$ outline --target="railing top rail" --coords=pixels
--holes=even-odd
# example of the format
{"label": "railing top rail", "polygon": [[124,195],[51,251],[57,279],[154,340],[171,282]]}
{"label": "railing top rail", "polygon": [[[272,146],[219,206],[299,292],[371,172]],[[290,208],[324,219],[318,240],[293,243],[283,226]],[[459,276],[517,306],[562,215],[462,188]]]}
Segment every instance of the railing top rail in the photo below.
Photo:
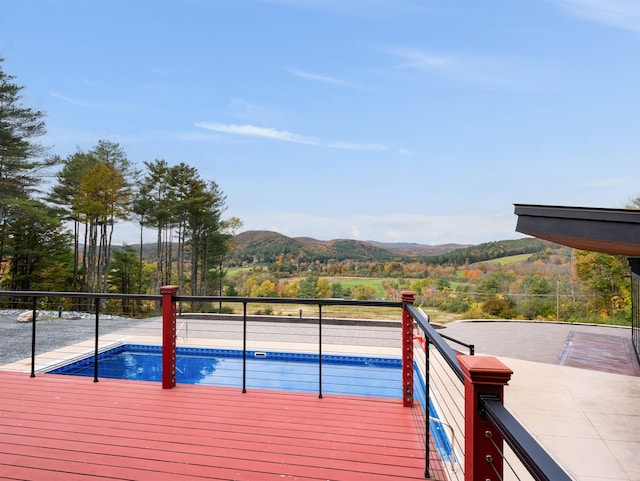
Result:
{"label": "railing top rail", "polygon": [[12,291],[0,290],[0,297],[47,297],[97,299],[125,299],[148,300],[162,300],[162,295],[138,294],[99,293],[79,292],[64,292],[42,291]]}
{"label": "railing top rail", "polygon": [[456,351],[451,348],[429,322],[428,317],[410,304],[404,306],[423,330],[431,343],[433,344],[443,357],[454,373],[458,377],[461,382],[464,382],[464,376],[461,368],[458,362]]}
{"label": "railing top rail", "polygon": [[[402,303],[398,301],[362,300],[331,298],[284,298],[262,297],[216,296],[189,296],[177,295],[173,297],[175,301],[192,302],[214,302],[247,303],[291,304],[310,305],[321,305],[325,306],[332,305],[378,307],[387,307],[402,308]],[[161,300],[163,295],[143,294],[94,293],[82,292],[25,291],[14,291],[0,290],[0,297],[49,297],[116,299],[157,300]]]}
{"label": "railing top rail", "polygon": [[502,404],[495,396],[490,395],[484,396],[480,394],[481,408],[500,434],[536,481],[572,481],[566,473],[549,455],[531,435]]}
{"label": "railing top rail", "polygon": [[173,298],[177,301],[214,302],[257,303],[284,304],[319,305],[325,306],[330,305],[355,306],[380,307],[402,307],[402,303],[398,301],[360,300],[332,298],[288,298],[266,297],[250,297],[228,296],[188,296],[178,295]]}
{"label": "railing top rail", "polygon": [[443,338],[448,340],[454,343],[462,346],[468,348],[472,353],[475,349],[475,345],[473,344],[466,343],[464,342],[444,334],[439,333],[439,335]]}

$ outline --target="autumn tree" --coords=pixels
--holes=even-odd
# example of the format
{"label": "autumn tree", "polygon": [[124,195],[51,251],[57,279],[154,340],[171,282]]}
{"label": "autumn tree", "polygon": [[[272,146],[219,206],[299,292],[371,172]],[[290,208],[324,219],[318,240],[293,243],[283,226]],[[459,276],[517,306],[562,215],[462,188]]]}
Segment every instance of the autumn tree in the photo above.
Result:
{"label": "autumn tree", "polygon": [[53,187],[47,199],[65,211],[65,219],[73,225],[73,243],[74,259],[73,289],[94,292],[107,292],[109,267],[111,260],[111,246],[116,222],[127,217],[131,195],[132,179],[135,173],[123,149],[116,143],[105,140],[99,140],[96,146],[88,152],[78,151],[62,161],[63,166],[56,176],[57,183]]}
{"label": "autumn tree", "polygon": [[73,248],[72,291],[85,290],[84,274],[85,270],[80,268],[85,258],[80,248],[82,242],[85,247],[88,230],[88,225],[76,208],[77,197],[80,193],[80,187],[83,177],[88,170],[96,164],[96,159],[84,152],[78,151],[61,161],[63,166],[56,176],[56,182],[48,195],[48,201],[62,209],[65,222],[70,222],[72,226]]}
{"label": "autumn tree", "polygon": [[106,292],[111,258],[111,244],[115,219],[124,217],[129,200],[129,196],[123,172],[114,166],[99,161],[85,173],[80,184],[79,194],[73,201],[74,210],[80,214],[88,229],[88,234],[85,239],[86,250],[83,258],[85,262],[86,286],[89,292]]}
{"label": "autumn tree", "polygon": [[578,278],[587,285],[596,295],[594,308],[598,311],[608,315],[614,311],[630,305],[630,286],[628,262],[625,257],[596,252],[581,251],[577,250],[575,256],[576,262],[575,267]]}
{"label": "autumn tree", "polygon": [[281,297],[288,298],[295,298],[299,297],[300,285],[298,281],[294,281],[292,282],[285,282],[282,289]]}
{"label": "autumn tree", "polygon": [[332,291],[331,284],[326,278],[322,277],[317,280],[315,291],[315,298],[328,298],[332,297]]}
{"label": "autumn tree", "polygon": [[374,286],[368,285],[355,285],[352,290],[352,298],[358,300],[365,300],[374,299],[376,295],[376,290]]}

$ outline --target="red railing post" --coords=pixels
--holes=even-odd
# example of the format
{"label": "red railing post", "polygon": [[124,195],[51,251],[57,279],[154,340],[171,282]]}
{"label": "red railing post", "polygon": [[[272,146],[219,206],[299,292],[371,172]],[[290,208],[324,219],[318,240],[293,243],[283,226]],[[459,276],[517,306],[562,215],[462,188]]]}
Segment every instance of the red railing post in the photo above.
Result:
{"label": "red railing post", "polygon": [[481,356],[463,356],[457,358],[464,375],[465,397],[465,481],[479,480],[486,481],[503,479],[503,439],[486,419],[480,414],[479,405],[479,395],[496,395],[502,404],[504,387],[509,381],[513,371],[496,358]]}
{"label": "red railing post", "polygon": [[178,292],[180,286],[169,285],[159,288],[162,295],[162,385],[163,389],[170,389],[176,386],[176,321],[177,316],[176,303],[173,296]]}
{"label": "red railing post", "polygon": [[403,405],[410,408],[413,404],[413,357],[413,318],[404,305],[410,304],[413,305],[415,300],[415,292],[411,291],[401,291],[401,298],[403,306],[402,317],[402,361]]}

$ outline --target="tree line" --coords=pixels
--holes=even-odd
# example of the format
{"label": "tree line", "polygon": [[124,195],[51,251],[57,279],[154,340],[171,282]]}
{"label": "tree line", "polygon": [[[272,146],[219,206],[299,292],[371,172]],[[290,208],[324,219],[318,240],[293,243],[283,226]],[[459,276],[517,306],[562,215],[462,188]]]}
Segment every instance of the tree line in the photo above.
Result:
{"label": "tree line", "polygon": [[[628,261],[625,257],[577,250],[552,244],[543,250],[530,254],[525,259],[504,263],[489,261],[470,263],[436,265],[417,261],[402,263],[396,261],[380,264],[373,262],[317,262],[292,272],[285,256],[281,256],[274,264],[251,266],[231,272],[225,279],[225,294],[258,297],[344,298],[398,300],[402,290],[413,290],[417,296],[416,305],[454,314],[461,319],[489,318],[630,324],[632,300]],[[380,284],[382,290],[374,288],[372,284]]]}
{"label": "tree line", "polygon": [[[21,88],[1,67],[4,59],[0,58],[0,283],[3,288],[26,291],[36,289],[60,291],[143,293],[157,291],[162,284],[176,284],[193,295],[212,294],[222,275],[222,260],[228,251],[233,231],[241,225],[238,219],[222,219],[227,200],[215,181],[204,180],[195,168],[184,163],[172,166],[160,159],[144,162],[144,170],[136,169],[121,146],[108,140],[101,140],[89,151],[79,150],[65,158],[47,154],[47,149],[37,141],[45,132],[44,113],[22,105]],[[140,250],[137,254],[131,248],[113,249],[113,239],[118,223],[125,220],[136,222],[140,229]],[[146,227],[156,231],[156,260],[144,263],[142,256],[143,232]]]}

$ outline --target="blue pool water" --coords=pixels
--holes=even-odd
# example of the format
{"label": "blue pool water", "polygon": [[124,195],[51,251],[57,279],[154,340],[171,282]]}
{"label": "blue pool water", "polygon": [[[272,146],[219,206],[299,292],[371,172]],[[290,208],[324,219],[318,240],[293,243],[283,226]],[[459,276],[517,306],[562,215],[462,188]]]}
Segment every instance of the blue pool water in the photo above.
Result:
{"label": "blue pool water", "polygon": [[[454,456],[451,441],[441,421],[437,411],[431,399],[429,401],[429,429],[434,441],[436,448],[440,454],[441,458],[444,462],[450,462]],[[419,402],[425,412],[426,399],[425,392],[426,391],[424,379],[416,367],[414,370],[414,400]]]}
{"label": "blue pool water", "polygon": [[[328,394],[338,394],[401,398],[401,359],[322,355],[322,392]],[[246,376],[246,388],[253,388],[310,392],[319,392],[318,354],[311,354],[247,351]],[[176,383],[236,387],[242,387],[243,351],[221,349],[177,348]],[[98,363],[98,377],[161,382],[162,378],[161,348],[157,346],[131,345],[122,345],[99,354]],[[88,376],[94,376],[94,358],[92,356],[55,369],[49,373]]]}

